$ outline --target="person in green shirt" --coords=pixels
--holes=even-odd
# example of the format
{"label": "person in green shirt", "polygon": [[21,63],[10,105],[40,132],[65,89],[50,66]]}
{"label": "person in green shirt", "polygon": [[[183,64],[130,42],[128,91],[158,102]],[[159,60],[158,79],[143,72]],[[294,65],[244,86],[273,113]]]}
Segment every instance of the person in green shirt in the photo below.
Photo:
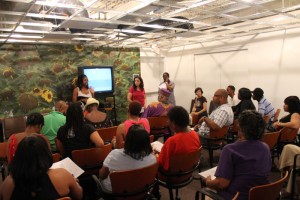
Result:
{"label": "person in green shirt", "polygon": [[48,138],[51,146],[51,151],[54,152],[56,151],[55,138],[57,135],[57,133],[58,129],[66,123],[66,118],[64,114],[65,114],[68,107],[68,105],[63,101],[59,101],[55,103],[55,110],[44,116],[44,125],[41,131],[42,134]]}

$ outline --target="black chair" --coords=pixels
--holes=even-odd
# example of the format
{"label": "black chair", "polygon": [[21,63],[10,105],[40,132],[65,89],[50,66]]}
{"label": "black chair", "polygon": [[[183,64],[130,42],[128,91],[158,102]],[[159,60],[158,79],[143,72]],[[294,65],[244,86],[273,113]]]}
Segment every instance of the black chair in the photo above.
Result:
{"label": "black chair", "polygon": [[198,167],[200,163],[200,158],[201,150],[201,146],[199,149],[195,151],[190,153],[174,155],[170,160],[170,167],[168,171],[163,171],[165,170],[160,169],[158,175],[158,181],[159,185],[164,187],[168,189],[169,191],[170,200],[174,199],[172,190],[175,189],[176,191],[176,200],[179,199],[178,194],[178,189],[184,187],[192,182],[193,178],[193,173]]}

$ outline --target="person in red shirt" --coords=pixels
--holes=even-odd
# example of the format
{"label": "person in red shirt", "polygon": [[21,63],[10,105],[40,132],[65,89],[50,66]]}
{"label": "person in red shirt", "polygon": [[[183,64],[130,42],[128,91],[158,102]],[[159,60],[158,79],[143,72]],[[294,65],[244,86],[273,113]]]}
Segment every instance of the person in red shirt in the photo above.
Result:
{"label": "person in red shirt", "polygon": [[179,106],[176,106],[170,110],[167,115],[169,119],[169,123],[170,129],[174,131],[175,135],[169,138],[165,143],[162,148],[158,158],[159,165],[161,170],[167,171],[170,166],[170,159],[173,155],[193,152],[200,148],[201,144],[197,133],[188,127],[189,121],[189,115],[187,111],[183,107]]}
{"label": "person in red shirt", "polygon": [[140,102],[143,108],[146,109],[146,95],[145,93],[143,79],[139,76],[138,76],[134,78],[133,84],[130,88],[128,92],[127,98],[129,105],[133,100]]}

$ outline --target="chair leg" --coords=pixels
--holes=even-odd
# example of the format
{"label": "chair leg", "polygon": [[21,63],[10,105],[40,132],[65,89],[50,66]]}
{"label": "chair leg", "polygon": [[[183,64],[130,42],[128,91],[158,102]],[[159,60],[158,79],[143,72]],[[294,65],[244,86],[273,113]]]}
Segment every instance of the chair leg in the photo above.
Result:
{"label": "chair leg", "polygon": [[199,200],[199,193],[201,192],[197,191],[196,190],[195,196],[195,200]]}
{"label": "chair leg", "polygon": [[209,150],[209,157],[210,163],[210,167],[213,167],[213,150]]}
{"label": "chair leg", "polygon": [[175,195],[176,194],[175,200],[180,200],[179,196],[178,195],[178,189],[176,187],[175,193],[176,191]]}
{"label": "chair leg", "polygon": [[169,194],[170,200],[174,200],[173,193],[172,189],[169,189]]}

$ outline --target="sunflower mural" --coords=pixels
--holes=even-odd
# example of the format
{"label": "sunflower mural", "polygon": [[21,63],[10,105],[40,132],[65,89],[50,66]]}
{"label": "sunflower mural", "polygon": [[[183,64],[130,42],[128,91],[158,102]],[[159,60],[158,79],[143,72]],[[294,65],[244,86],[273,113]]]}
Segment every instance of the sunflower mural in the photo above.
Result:
{"label": "sunflower mural", "polygon": [[[4,117],[4,113],[8,111],[13,110],[14,115],[25,115],[32,112],[50,112],[56,100],[71,101],[73,88],[76,87],[77,73],[77,67],[82,66],[114,66],[115,92],[114,91],[117,115],[117,120],[122,121],[126,119],[127,105],[127,92],[132,83],[132,74],[140,74],[140,52],[138,48],[115,48],[78,45],[23,45],[7,44],[0,47],[0,84],[1,88],[0,93],[0,117]],[[104,98],[100,97],[99,100],[103,101]]]}

